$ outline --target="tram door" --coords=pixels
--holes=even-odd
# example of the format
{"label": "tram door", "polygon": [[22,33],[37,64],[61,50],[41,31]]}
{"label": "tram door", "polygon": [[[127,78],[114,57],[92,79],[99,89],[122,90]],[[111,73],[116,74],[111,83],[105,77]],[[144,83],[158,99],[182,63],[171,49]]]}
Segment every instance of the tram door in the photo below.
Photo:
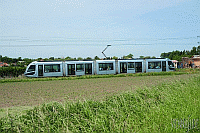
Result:
{"label": "tram door", "polygon": [[85,65],[85,74],[92,74],[92,63],[88,63],[86,64]]}
{"label": "tram door", "polygon": [[38,76],[43,76],[43,65],[38,65]]}
{"label": "tram door", "polygon": [[127,73],[127,63],[125,62],[121,62],[120,65],[120,73]]}
{"label": "tram door", "polygon": [[166,61],[162,61],[162,71],[166,71]]}
{"label": "tram door", "polygon": [[75,75],[75,64],[68,64],[68,75]]}
{"label": "tram door", "polygon": [[142,72],[142,62],[135,62],[135,67],[136,71],[134,72]]}

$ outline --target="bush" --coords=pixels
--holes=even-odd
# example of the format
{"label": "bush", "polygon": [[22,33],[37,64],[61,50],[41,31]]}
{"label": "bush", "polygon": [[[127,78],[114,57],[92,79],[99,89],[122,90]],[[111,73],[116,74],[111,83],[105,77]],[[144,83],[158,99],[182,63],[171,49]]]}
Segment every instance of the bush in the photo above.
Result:
{"label": "bush", "polygon": [[27,67],[0,67],[0,75],[3,79],[5,76],[18,77],[20,75],[21,75],[25,72],[26,68]]}

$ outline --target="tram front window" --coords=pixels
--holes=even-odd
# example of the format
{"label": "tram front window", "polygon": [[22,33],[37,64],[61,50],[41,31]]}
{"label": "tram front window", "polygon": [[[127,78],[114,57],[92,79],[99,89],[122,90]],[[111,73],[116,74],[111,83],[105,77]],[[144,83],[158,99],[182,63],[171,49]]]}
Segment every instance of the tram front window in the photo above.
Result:
{"label": "tram front window", "polygon": [[31,72],[35,71],[35,65],[31,65],[28,69],[27,72]]}
{"label": "tram front window", "polygon": [[35,68],[36,66],[35,65],[31,65],[28,69],[26,73],[24,74],[27,75],[34,75],[35,73]]}
{"label": "tram front window", "polygon": [[170,70],[174,70],[174,68],[175,70],[174,65],[172,61],[168,61],[168,65]]}
{"label": "tram front window", "polygon": [[174,66],[175,65],[171,62],[173,61],[168,61],[168,64],[169,68],[173,68]]}

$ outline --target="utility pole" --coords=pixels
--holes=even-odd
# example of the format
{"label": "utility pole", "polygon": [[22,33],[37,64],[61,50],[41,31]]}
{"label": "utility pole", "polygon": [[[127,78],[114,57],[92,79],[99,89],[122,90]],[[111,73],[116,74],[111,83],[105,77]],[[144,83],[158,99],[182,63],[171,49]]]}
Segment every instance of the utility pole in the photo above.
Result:
{"label": "utility pole", "polygon": [[105,54],[104,53],[105,50],[110,46],[112,45],[107,45],[107,46],[102,52],[102,53],[105,57],[106,58],[107,58]]}

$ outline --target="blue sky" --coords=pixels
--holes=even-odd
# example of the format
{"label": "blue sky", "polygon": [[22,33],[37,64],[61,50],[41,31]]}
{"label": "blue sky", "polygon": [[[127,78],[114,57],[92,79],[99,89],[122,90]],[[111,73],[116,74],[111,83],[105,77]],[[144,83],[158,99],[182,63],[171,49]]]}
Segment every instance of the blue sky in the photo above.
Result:
{"label": "blue sky", "polygon": [[[159,56],[161,52],[166,52],[178,49],[179,50],[187,49],[189,50],[194,46],[198,46],[197,41],[197,36],[200,36],[200,1],[196,0],[94,0],[28,0],[8,0],[10,1],[0,0],[0,32],[1,40],[0,45],[0,50],[3,56],[16,57],[20,56],[25,57],[37,58],[40,56],[46,57],[53,56],[89,56],[93,57],[95,55],[103,56],[96,52],[104,48],[110,41],[104,41],[108,40],[118,39],[118,42],[114,41],[111,41],[112,45],[118,44],[118,47],[110,48],[110,56],[114,55],[121,56],[129,54],[128,52],[132,52],[136,57],[142,55]],[[22,53],[19,51],[28,51],[25,49],[31,49],[30,44],[33,44],[33,40],[38,39],[40,40],[45,38],[47,40],[50,38],[61,38],[66,41],[61,49],[65,47],[74,47],[74,51],[72,50],[67,51],[68,53],[57,54],[56,50],[48,51],[53,47],[40,47],[45,49],[41,51],[34,51],[38,54]],[[103,46],[92,46],[94,51],[87,51],[92,54],[84,53],[87,48],[75,46],[75,43],[67,43],[67,39],[71,39],[73,38],[78,40],[79,44],[83,44],[84,39],[89,39],[101,41]],[[120,44],[119,39],[130,41],[122,43],[138,44],[137,42],[144,44],[145,43],[154,43],[154,46],[149,46],[150,50],[156,52],[149,52],[147,48],[142,45],[140,46],[134,46],[125,48],[125,45],[119,46]],[[20,41],[23,46],[13,47],[15,45],[20,45],[20,42],[5,40],[6,37],[22,39],[26,38],[29,41]],[[180,40],[174,46],[168,43],[172,37]],[[191,43],[187,40],[188,44],[182,45],[186,38],[190,38]],[[47,45],[47,41],[42,43],[38,43],[38,45]],[[63,42],[53,42],[57,45],[62,45]],[[152,38],[157,41],[152,42]],[[121,48],[121,55],[119,53]],[[13,50],[17,51],[19,52],[13,52]],[[80,51],[76,49],[82,49]]]}

